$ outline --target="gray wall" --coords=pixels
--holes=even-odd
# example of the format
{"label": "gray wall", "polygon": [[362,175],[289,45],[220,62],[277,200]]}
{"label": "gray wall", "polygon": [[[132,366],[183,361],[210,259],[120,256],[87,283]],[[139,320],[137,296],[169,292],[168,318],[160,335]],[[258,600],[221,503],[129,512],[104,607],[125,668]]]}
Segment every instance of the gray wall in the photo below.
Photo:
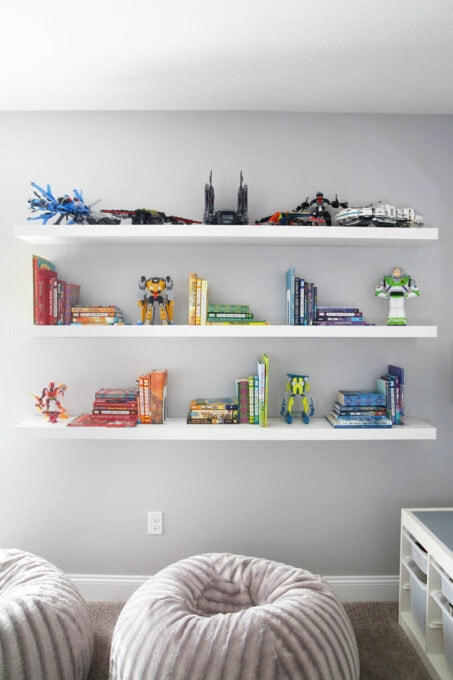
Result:
{"label": "gray wall", "polygon": [[[9,113],[0,115],[2,350],[0,544],[34,551],[73,573],[148,574],[183,556],[206,551],[229,551],[285,561],[328,575],[397,574],[400,507],[453,505],[451,442],[452,420],[450,274],[451,243],[450,212],[453,119],[449,117],[160,112],[88,113]],[[422,417],[438,427],[437,441],[370,443],[304,442],[274,443],[76,442],[24,440],[14,436],[14,423],[35,413],[32,396],[51,380],[68,383],[65,403],[71,413],[89,412],[96,387],[133,385],[137,374],[155,366],[169,368],[169,415],[182,416],[191,397],[230,393],[236,377],[252,373],[263,350],[271,359],[271,415],[277,415],[286,371],[310,373],[318,416],[326,412],[340,387],[370,387],[389,362],[407,369],[407,414]],[[257,315],[278,324],[284,321],[284,271],[291,265],[317,284],[321,304],[359,304],[368,320],[385,324],[386,303],[373,297],[376,281],[395,264],[400,264],[418,280],[422,296],[407,303],[409,323],[438,323],[438,340],[319,340],[167,341],[34,340],[12,337],[12,326],[31,323],[31,253],[54,259],[62,278],[82,283],[81,301],[90,304],[120,304],[131,322],[135,320],[138,276],[172,273],[176,284],[176,322],[187,322],[187,274],[193,270],[209,280],[213,302],[249,302]],[[152,208],[201,220],[204,184],[212,168],[217,209],[235,207],[240,169],[248,183],[251,220],[281,209],[290,209],[319,190],[354,204],[380,200],[416,207],[430,225],[439,227],[440,241],[415,247],[295,248],[37,247],[12,239],[12,226],[26,221],[30,182],[50,183],[56,195],[81,188],[88,203],[100,198],[102,208]],[[148,509],[165,512],[165,535],[155,538],[145,533]]]}

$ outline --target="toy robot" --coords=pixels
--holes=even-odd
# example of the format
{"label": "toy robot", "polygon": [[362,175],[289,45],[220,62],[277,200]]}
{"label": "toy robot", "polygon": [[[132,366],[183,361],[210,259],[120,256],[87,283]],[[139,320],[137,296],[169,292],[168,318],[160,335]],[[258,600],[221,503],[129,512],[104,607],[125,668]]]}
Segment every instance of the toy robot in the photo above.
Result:
{"label": "toy robot", "polygon": [[417,283],[410,275],[404,273],[401,267],[394,266],[391,274],[384,275],[383,279],[377,285],[375,291],[375,296],[384,298],[389,300],[389,308],[387,321],[387,325],[406,325],[405,302],[406,298],[418,297],[420,293]]}
{"label": "toy robot", "polygon": [[236,224],[249,224],[248,211],[248,188],[247,184],[243,185],[243,175],[241,170],[240,177],[240,185],[238,190],[237,211],[230,210],[214,211],[214,189],[212,185],[212,170],[210,174],[209,184],[205,184],[205,208],[203,222],[205,224],[221,224],[225,225]]}
{"label": "toy robot", "polygon": [[157,276],[149,278],[142,276],[138,285],[141,292],[138,304],[141,308],[141,323],[145,325],[167,325],[172,324],[174,303],[173,285],[173,281],[170,276],[162,277]]}
{"label": "toy robot", "polygon": [[[293,412],[300,413],[302,420],[305,424],[309,423],[310,418],[314,413],[314,403],[310,391],[310,384],[307,375],[293,374],[286,374],[288,379],[286,383],[285,392],[280,413],[285,419],[288,424],[291,424],[293,419]],[[300,405],[299,408],[295,408],[296,397]]]}
{"label": "toy robot", "polygon": [[109,217],[92,211],[91,207],[95,204],[86,205],[83,198],[82,192],[74,189],[72,197],[67,194],[57,198],[53,195],[50,185],[45,189],[31,181],[31,186],[34,187],[34,198],[28,200],[30,212],[39,212],[40,214],[35,217],[28,217],[30,221],[41,219],[44,226],[52,218],[58,216],[54,224],[59,225],[64,220],[69,224],[119,224],[121,220],[114,217]]}
{"label": "toy robot", "polygon": [[338,212],[335,218],[338,224],[346,226],[370,226],[393,227],[419,227],[424,225],[423,217],[415,212],[413,208],[398,208],[394,205],[390,204],[375,203],[361,207],[354,207]]}
{"label": "toy robot", "polygon": [[272,215],[257,220],[255,224],[265,223],[285,225],[303,225],[320,226],[331,225],[332,221],[332,217],[326,206],[331,206],[335,208],[341,207],[346,208],[349,204],[346,202],[339,203],[337,195],[333,201],[324,197],[322,192],[318,192],[315,199],[309,202],[308,198],[304,201],[292,211],[277,212]]}
{"label": "toy robot", "polygon": [[33,395],[36,400],[36,406],[41,413],[46,416],[49,423],[56,423],[59,418],[69,418],[66,410],[61,403],[59,397],[64,395],[64,393],[67,388],[65,384],[54,385],[56,384],[54,382],[50,382],[48,387],[43,388],[41,396]]}

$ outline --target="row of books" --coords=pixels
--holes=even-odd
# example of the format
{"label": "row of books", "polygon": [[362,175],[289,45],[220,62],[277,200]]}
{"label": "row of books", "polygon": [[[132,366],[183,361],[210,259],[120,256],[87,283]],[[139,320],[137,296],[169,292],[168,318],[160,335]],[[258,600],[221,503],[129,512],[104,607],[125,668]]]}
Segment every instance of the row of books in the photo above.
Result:
{"label": "row of books", "polygon": [[236,394],[230,397],[193,399],[190,404],[187,419],[187,424],[237,424],[246,423],[266,427],[268,422],[268,393],[269,371],[269,359],[267,354],[263,354],[257,362],[257,373],[243,378],[236,379]]}
{"label": "row of books", "polygon": [[376,379],[376,390],[339,390],[330,413],[325,416],[328,421],[334,428],[390,428],[394,425],[403,425],[405,421],[404,408],[404,369],[394,365],[388,365],[386,373]]}
{"label": "row of books", "polygon": [[167,369],[155,369],[137,377],[137,388],[101,388],[96,391],[91,413],[85,413],[78,416],[69,422],[68,426],[76,427],[91,426],[120,427],[133,427],[139,424],[163,424],[167,416],[167,380],[168,374]]}
{"label": "row of books", "polygon": [[214,325],[218,324],[225,325],[268,325],[269,321],[258,320],[254,319],[254,315],[249,305],[239,304],[219,304],[209,303],[209,290],[208,281],[198,276],[194,271],[189,274],[188,325]]}
{"label": "row of books", "polygon": [[108,306],[83,306],[77,305],[72,307],[71,314],[71,324],[80,325],[98,324],[105,325],[111,325],[124,324],[124,317],[120,308],[114,305]]}
{"label": "row of books", "polygon": [[360,309],[356,307],[336,306],[319,306],[318,301],[318,289],[315,284],[296,274],[295,268],[291,267],[286,272],[286,325],[375,325],[366,322]]}
{"label": "row of books", "polygon": [[38,255],[32,255],[33,291],[33,320],[35,325],[69,325],[71,321],[71,315],[72,307],[78,303],[80,292],[80,285],[67,282],[59,278],[55,263]]}

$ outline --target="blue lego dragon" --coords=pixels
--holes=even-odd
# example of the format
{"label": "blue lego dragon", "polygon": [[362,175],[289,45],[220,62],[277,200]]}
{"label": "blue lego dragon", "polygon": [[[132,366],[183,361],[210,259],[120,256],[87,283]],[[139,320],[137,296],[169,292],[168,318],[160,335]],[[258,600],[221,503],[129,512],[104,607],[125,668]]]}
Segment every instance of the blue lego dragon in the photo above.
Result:
{"label": "blue lego dragon", "polygon": [[92,206],[85,203],[83,197],[82,192],[74,189],[72,198],[68,193],[61,197],[55,198],[49,185],[44,189],[32,181],[30,186],[34,187],[34,192],[35,198],[28,199],[29,209],[33,212],[39,212],[40,214],[34,217],[29,217],[28,220],[42,220],[43,225],[47,225],[48,221],[56,216],[58,216],[54,224],[59,225],[64,219],[69,224],[120,224],[120,219],[94,213],[91,209]]}

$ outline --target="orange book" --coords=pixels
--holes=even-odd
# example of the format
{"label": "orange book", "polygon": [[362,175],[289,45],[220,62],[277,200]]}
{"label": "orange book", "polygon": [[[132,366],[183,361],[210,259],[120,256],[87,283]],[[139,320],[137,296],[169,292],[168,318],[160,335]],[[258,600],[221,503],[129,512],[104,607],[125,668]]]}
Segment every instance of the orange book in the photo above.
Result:
{"label": "orange book", "polygon": [[151,391],[151,424],[162,424],[166,420],[167,414],[167,369],[161,370],[153,370],[150,375]]}

